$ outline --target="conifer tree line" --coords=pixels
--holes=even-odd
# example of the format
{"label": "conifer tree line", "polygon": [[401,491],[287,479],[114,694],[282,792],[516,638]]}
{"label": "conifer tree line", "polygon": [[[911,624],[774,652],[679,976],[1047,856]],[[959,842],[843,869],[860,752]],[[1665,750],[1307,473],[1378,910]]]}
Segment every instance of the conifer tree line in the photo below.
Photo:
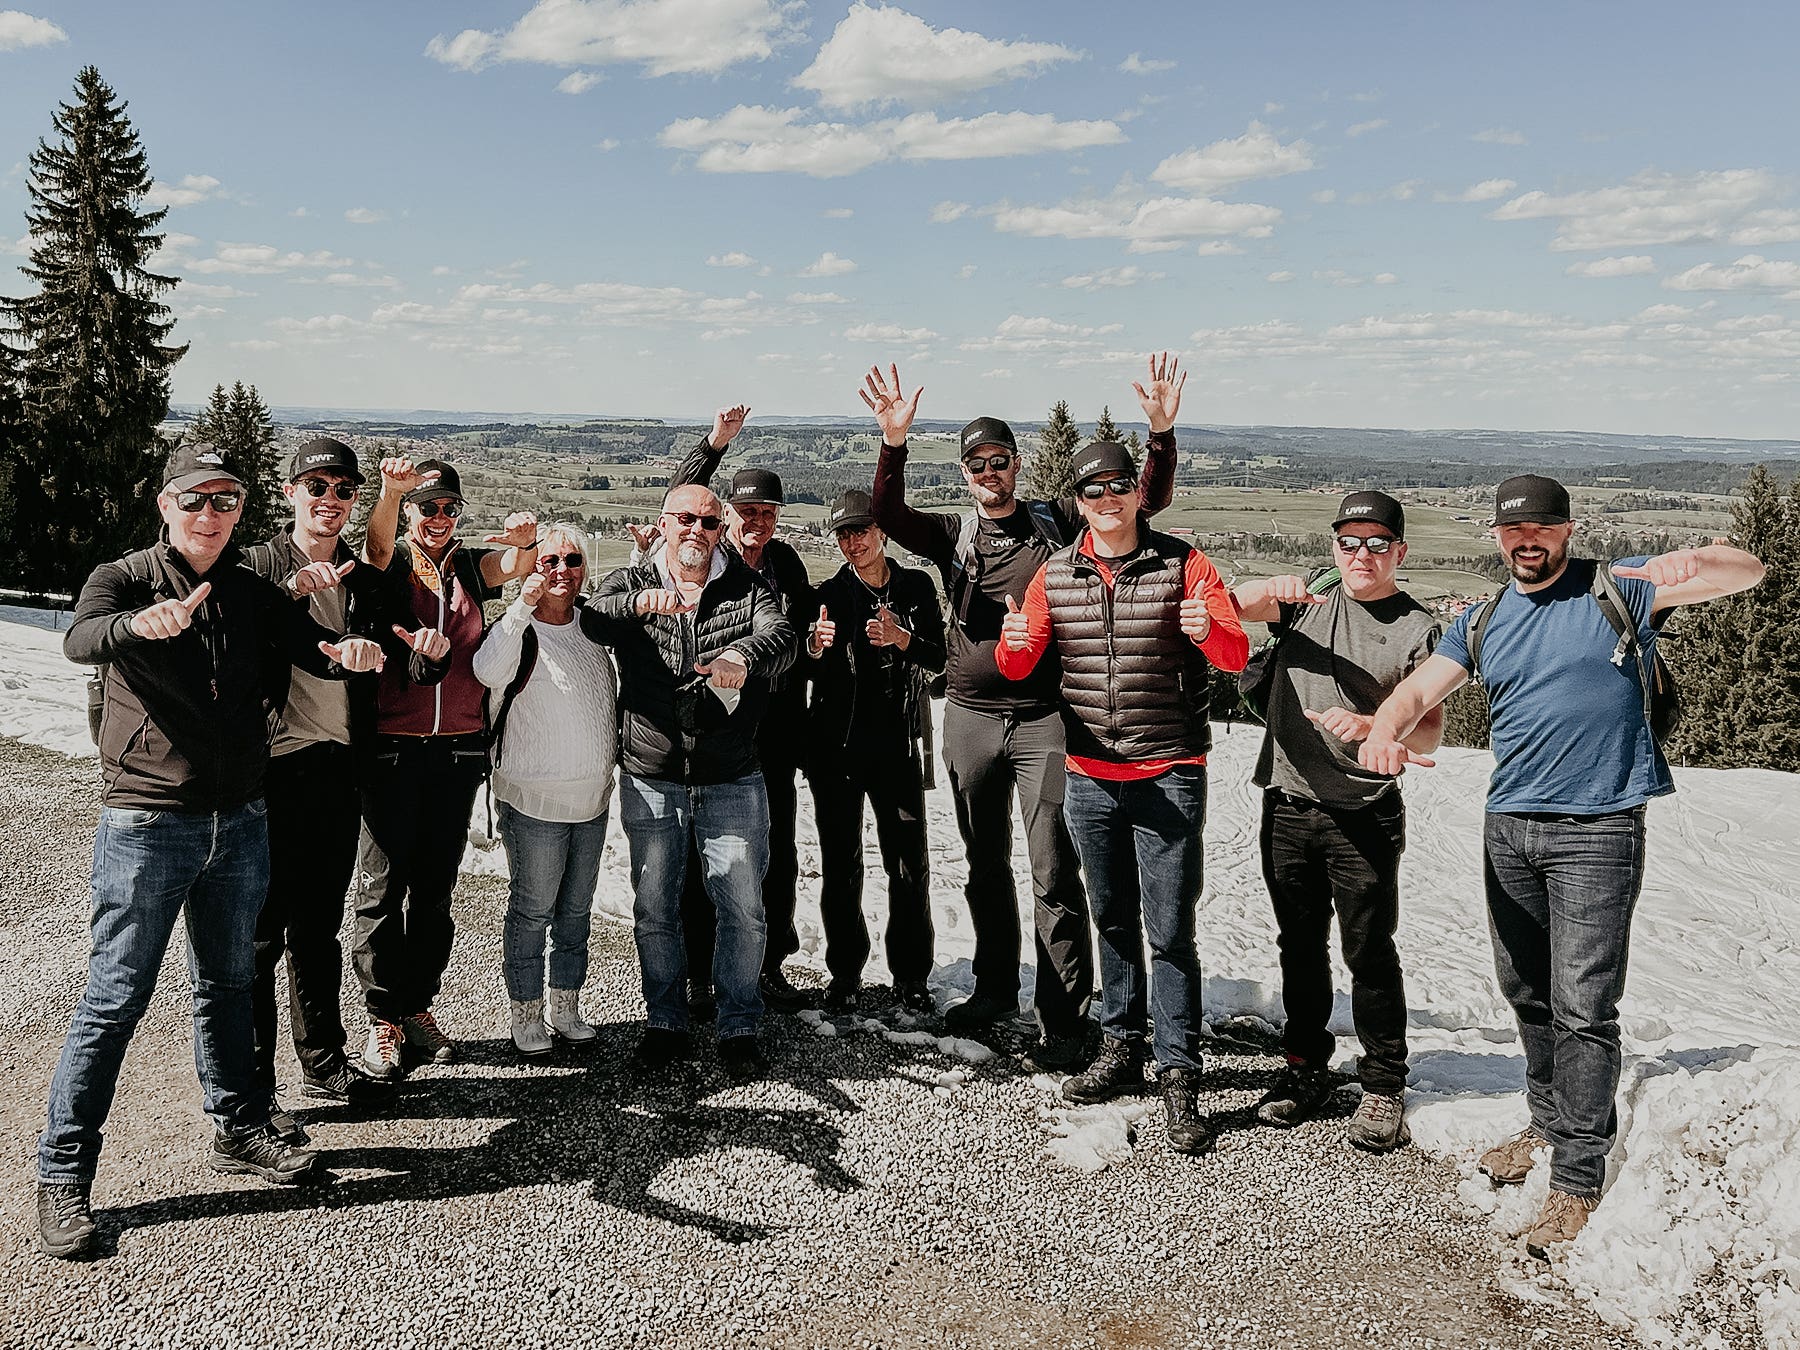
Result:
{"label": "conifer tree line", "polygon": [[1142,441],[1136,430],[1123,435],[1111,416],[1109,406],[1104,406],[1091,436],[1084,438],[1072,415],[1066,400],[1057,400],[1038,436],[1038,446],[1029,458],[1031,492],[1033,496],[1047,500],[1057,500],[1073,495],[1073,471],[1076,452],[1088,441],[1108,441],[1126,445],[1132,452],[1134,459],[1141,463]]}

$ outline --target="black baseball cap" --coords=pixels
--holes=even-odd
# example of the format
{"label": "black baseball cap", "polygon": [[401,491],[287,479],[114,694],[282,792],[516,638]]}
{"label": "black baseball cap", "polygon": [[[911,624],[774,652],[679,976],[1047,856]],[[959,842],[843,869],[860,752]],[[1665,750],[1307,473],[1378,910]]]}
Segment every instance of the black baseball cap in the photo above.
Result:
{"label": "black baseball cap", "polygon": [[197,441],[178,444],[170,453],[164,469],[162,492],[178,492],[190,490],[206,482],[228,480],[243,488],[245,482],[229,465],[223,451],[208,442]]}
{"label": "black baseball cap", "polygon": [[1018,449],[1013,431],[1005,421],[991,417],[979,417],[966,425],[961,431],[959,457],[965,457],[982,446],[996,446],[1016,454]]}
{"label": "black baseball cap", "polygon": [[1557,481],[1543,476],[1526,474],[1508,478],[1497,486],[1494,526],[1523,523],[1564,524],[1571,520],[1570,499],[1566,488]]}
{"label": "black baseball cap", "polygon": [[826,519],[826,528],[834,532],[841,529],[865,527],[874,523],[872,499],[868,492],[857,489],[851,489],[844,492],[834,504]]}
{"label": "black baseball cap", "polygon": [[307,441],[296,450],[289,463],[288,481],[295,482],[308,473],[319,472],[337,472],[359,485],[364,482],[354,450],[346,444],[329,437],[320,437]]}
{"label": "black baseball cap", "polygon": [[736,472],[724,500],[726,505],[761,504],[784,505],[783,487],[779,475],[769,470],[757,468],[744,468]]}
{"label": "black baseball cap", "polygon": [[415,466],[416,471],[422,474],[436,472],[436,479],[406,493],[403,499],[406,503],[413,503],[448,498],[461,502],[465,500],[460,485],[460,476],[453,466],[439,459],[429,458],[418,462]]}
{"label": "black baseball cap", "polygon": [[1093,479],[1123,474],[1135,478],[1138,470],[1127,447],[1114,442],[1096,441],[1083,448],[1075,457],[1073,484],[1078,488],[1084,483]]}
{"label": "black baseball cap", "polygon": [[1396,539],[1404,539],[1404,512],[1402,503],[1390,495],[1377,491],[1359,491],[1348,494],[1342,501],[1332,525],[1334,530],[1345,524],[1362,522],[1380,524]]}

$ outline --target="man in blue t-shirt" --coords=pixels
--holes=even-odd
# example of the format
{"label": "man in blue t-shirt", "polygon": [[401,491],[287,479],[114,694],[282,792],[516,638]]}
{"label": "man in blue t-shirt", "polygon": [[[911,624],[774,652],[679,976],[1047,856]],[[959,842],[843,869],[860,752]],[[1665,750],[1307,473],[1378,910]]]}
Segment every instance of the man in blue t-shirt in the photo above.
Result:
{"label": "man in blue t-shirt", "polygon": [[[1498,1184],[1524,1181],[1538,1148],[1552,1149],[1550,1194],[1525,1243],[1534,1256],[1575,1237],[1598,1202],[1617,1125],[1615,1097],[1622,1062],[1616,1009],[1624,987],[1630,922],[1642,881],[1646,800],[1675,790],[1668,766],[1651,732],[1638,661],[1628,654],[1592,593],[1596,562],[1568,557],[1571,524],[1568,492],[1553,479],[1523,474],[1498,485],[1493,533],[1515,582],[1495,599],[1480,640],[1480,675],[1491,703],[1491,743],[1495,756],[1484,831],[1485,887],[1499,983],[1517,1017],[1526,1059],[1529,1126],[1482,1156],[1481,1168]],[[1610,564],[1647,661],[1656,639],[1653,614],[1745,590],[1763,579],[1762,562],[1741,549],[1717,544]],[[1474,673],[1467,637],[1472,608],[1457,620],[1432,655],[1380,705],[1358,757],[1363,767],[1389,775],[1433,761],[1406,748],[1401,738]]]}

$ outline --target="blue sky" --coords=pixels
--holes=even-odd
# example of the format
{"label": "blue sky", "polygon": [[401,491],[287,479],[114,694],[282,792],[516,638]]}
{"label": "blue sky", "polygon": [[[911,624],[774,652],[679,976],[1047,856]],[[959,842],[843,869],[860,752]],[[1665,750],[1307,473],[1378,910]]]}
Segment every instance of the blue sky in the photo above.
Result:
{"label": "blue sky", "polygon": [[867,365],[896,360],[929,417],[1038,416],[1059,396],[1086,422],[1105,404],[1136,413],[1129,385],[1152,348],[1181,352],[1189,371],[1184,422],[1552,429],[1729,436],[1794,436],[1800,399],[1800,179],[1791,55],[1800,48],[1800,14],[1792,5],[1189,5],[784,3],[780,0],[577,0],[270,4],[24,0],[0,14],[0,268],[23,258],[26,158],[88,61],[128,100],[169,213],[165,266],[182,276],[178,400],[241,377],[278,404],[696,416],[738,400],[765,414],[851,413]]}

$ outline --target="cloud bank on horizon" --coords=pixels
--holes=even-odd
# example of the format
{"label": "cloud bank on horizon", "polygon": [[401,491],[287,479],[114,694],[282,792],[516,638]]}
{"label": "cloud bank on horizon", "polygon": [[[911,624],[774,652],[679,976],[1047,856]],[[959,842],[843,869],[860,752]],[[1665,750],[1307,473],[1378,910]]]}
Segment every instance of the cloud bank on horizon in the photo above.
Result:
{"label": "cloud bank on horizon", "polygon": [[927,389],[925,416],[1035,416],[1065,397],[1084,421],[1123,398],[1144,350],[1181,350],[1196,378],[1183,414],[1201,422],[1510,427],[1731,436],[1793,436],[1800,376],[1800,191],[1778,54],[1800,36],[1800,17],[1772,0],[1745,16],[1757,43],[1690,43],[1649,4],[1632,30],[1556,6],[1413,16],[1403,35],[1351,13],[1315,13],[1307,43],[1254,12],[1105,16],[1089,8],[781,0],[521,0],[440,21],[412,12],[265,13],[218,25],[189,0],[158,8],[43,0],[0,15],[0,266],[24,260],[27,159],[80,64],[91,61],[130,104],[158,180],[148,204],[170,208],[160,268],[182,276],[178,400],[241,377],[279,403],[694,415],[743,398],[772,413],[854,413],[857,376],[874,360],[900,359]]}

